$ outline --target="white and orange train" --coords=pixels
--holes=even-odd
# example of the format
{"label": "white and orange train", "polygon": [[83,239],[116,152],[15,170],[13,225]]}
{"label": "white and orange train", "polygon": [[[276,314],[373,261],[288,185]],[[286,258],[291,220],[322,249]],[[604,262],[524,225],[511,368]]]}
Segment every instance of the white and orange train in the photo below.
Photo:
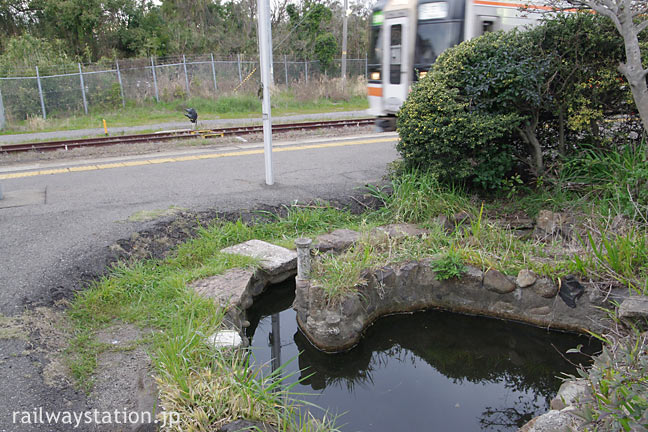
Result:
{"label": "white and orange train", "polygon": [[372,17],[368,67],[369,79],[368,84],[369,112],[376,117],[376,125],[383,130],[392,130],[395,125],[395,116],[410,91],[412,83],[424,76],[440,53],[450,47],[489,31],[506,30],[536,23],[550,8],[543,0],[526,1],[514,0],[385,0],[375,7]]}

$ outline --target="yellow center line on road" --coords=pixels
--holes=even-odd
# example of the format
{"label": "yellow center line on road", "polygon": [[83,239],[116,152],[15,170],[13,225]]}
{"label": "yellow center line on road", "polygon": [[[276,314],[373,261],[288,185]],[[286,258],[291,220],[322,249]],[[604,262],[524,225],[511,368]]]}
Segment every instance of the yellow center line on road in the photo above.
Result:
{"label": "yellow center line on road", "polygon": [[[189,156],[169,157],[155,159],[147,159],[103,164],[99,163],[65,168],[28,171],[4,174],[0,174],[0,180],[47,175],[86,171],[101,170],[117,168],[132,167],[156,164],[173,163],[198,160],[252,155],[263,154],[265,150],[261,149],[216,153]],[[391,142],[396,141],[397,137],[371,139],[304,145],[297,145],[274,147],[272,152],[282,152],[329,148]]]}

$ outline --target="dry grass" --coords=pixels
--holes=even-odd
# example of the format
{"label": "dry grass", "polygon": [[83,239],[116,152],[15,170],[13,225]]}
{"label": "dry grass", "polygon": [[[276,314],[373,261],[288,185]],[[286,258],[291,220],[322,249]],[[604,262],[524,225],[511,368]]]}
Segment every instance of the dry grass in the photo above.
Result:
{"label": "dry grass", "polygon": [[160,399],[167,412],[177,412],[180,422],[167,428],[167,431],[189,432],[194,431],[217,431],[224,425],[240,418],[265,421],[275,425],[280,424],[284,408],[280,398],[268,391],[257,391],[258,384],[255,376],[243,364],[243,359],[235,355],[227,359],[223,355],[216,361],[213,368],[205,368],[192,372],[183,384],[191,390],[185,392],[175,381],[165,379],[164,376],[157,378]]}
{"label": "dry grass", "polygon": [[335,101],[349,101],[352,97],[366,96],[366,79],[360,76],[356,78],[350,78],[345,82],[340,78],[329,78],[325,77],[313,78],[307,82],[301,81],[293,84],[290,88],[296,100],[304,102],[319,99],[327,99]]}

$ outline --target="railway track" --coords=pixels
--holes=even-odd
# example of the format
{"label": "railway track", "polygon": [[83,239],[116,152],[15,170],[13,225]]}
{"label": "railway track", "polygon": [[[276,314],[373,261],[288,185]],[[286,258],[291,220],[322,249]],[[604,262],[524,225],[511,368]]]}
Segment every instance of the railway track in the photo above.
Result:
{"label": "railway track", "polygon": [[[133,144],[147,142],[155,142],[172,140],[223,137],[229,135],[243,135],[263,132],[262,125],[222,128],[199,130],[190,130],[119,136],[68,140],[0,145],[0,152],[9,153],[14,153],[32,151],[43,151],[66,150],[74,148],[98,146],[106,146],[120,144]],[[364,118],[362,119],[354,119],[284,124],[276,124],[272,126],[273,133],[280,132],[326,128],[353,127],[374,124],[374,118]]]}

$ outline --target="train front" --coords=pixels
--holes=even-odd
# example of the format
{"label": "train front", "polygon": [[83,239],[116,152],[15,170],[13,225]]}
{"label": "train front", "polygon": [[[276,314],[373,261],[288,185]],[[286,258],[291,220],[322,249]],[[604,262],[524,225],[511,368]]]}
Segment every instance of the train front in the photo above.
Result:
{"label": "train front", "polygon": [[427,72],[439,54],[449,47],[458,44],[463,40],[464,34],[465,0],[430,1],[391,0],[374,8],[371,26],[368,69],[369,75],[368,87],[369,113],[376,117],[376,125],[383,130],[394,130],[396,115],[411,89],[412,84]]}

